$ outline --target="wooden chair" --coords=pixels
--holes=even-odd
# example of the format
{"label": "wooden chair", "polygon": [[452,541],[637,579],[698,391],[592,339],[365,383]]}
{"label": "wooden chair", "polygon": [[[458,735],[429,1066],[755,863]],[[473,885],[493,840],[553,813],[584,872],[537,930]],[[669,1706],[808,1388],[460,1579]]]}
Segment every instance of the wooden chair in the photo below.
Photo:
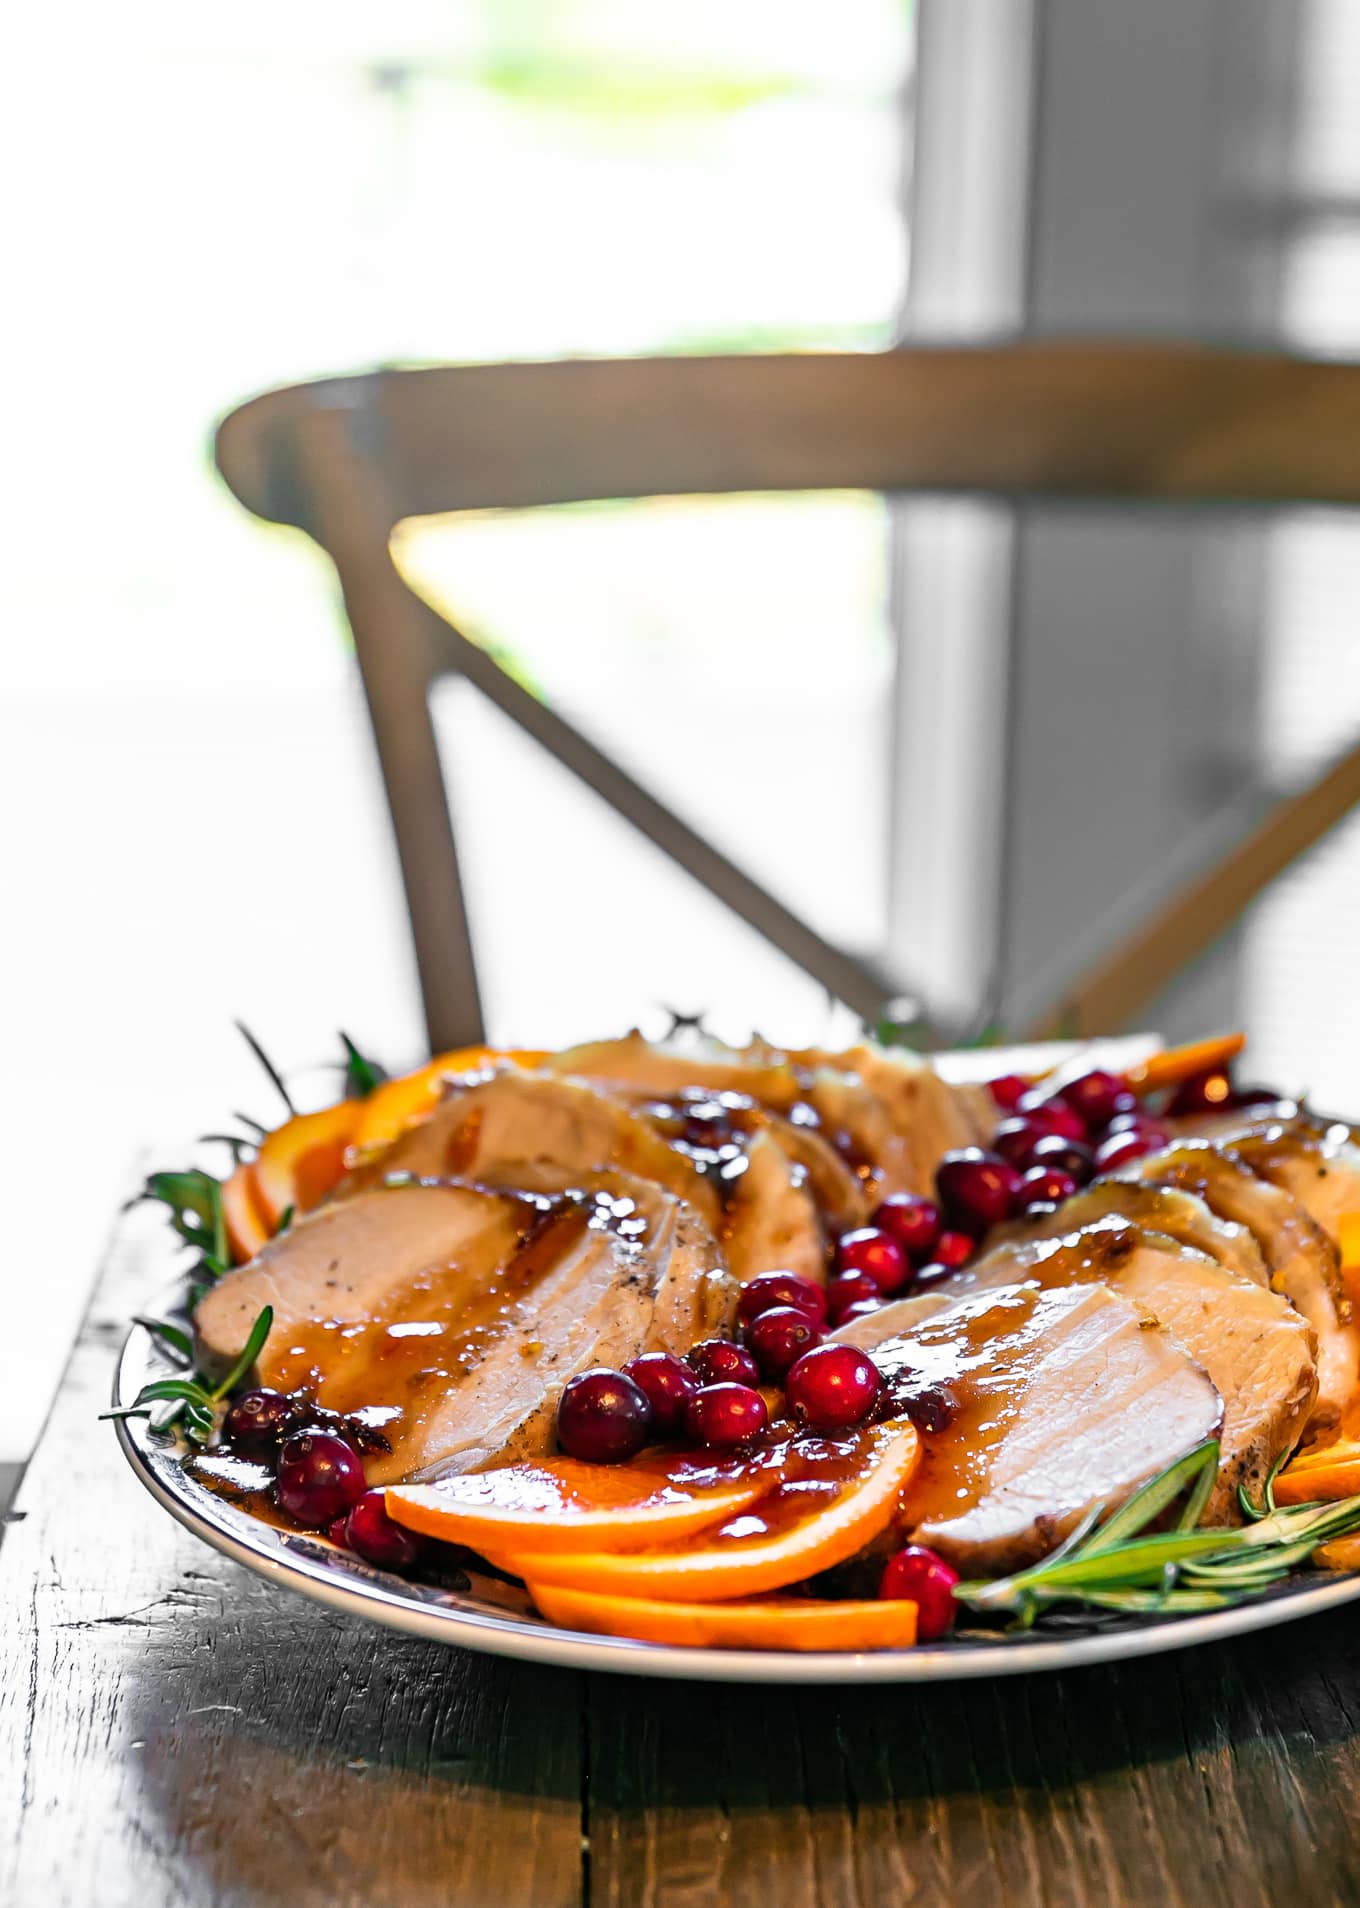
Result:
{"label": "wooden chair", "polygon": [[[1360,503],[1360,367],[1186,344],[1087,341],[905,350],[879,355],[806,355],[514,364],[379,372],[274,390],[232,411],[216,434],[217,465],[239,500],[263,519],[304,529],[334,561],[356,644],[398,845],[432,1050],[478,1041],[483,1027],[454,837],[427,703],[433,681],[458,671],[682,866],[831,991],[870,1021],[901,988],[874,964],[828,943],[409,589],[391,559],[390,534],[402,519],[457,511],[658,495],[842,488],[1202,504]],[[1102,1031],[1123,1025],[1232,923],[1252,898],[1360,800],[1360,744],[1307,787],[1274,804],[1211,868],[1191,870],[1172,897],[1132,924],[1024,1032]]]}

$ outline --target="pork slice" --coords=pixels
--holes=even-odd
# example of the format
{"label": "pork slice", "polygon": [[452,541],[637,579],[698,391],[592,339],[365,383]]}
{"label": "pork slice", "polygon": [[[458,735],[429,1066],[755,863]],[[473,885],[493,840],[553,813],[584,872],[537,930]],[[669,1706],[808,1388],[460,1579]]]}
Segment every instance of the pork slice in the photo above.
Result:
{"label": "pork slice", "polygon": [[1200,1250],[1230,1270],[1261,1286],[1269,1285],[1269,1271],[1255,1235],[1246,1227],[1222,1218],[1195,1194],[1171,1187],[1147,1185],[1128,1180],[1099,1179],[1051,1212],[1038,1218],[1018,1220],[992,1236],[999,1244],[1011,1240],[1022,1242],[1058,1238],[1112,1214]]}
{"label": "pork slice", "polygon": [[1099,1284],[1044,1289],[1028,1283],[979,1292],[873,1349],[889,1390],[902,1403],[930,1389],[948,1396],[954,1414],[943,1430],[924,1437],[922,1466],[904,1496],[900,1527],[945,1556],[966,1576],[993,1576],[1016,1570],[1045,1556],[1092,1508],[1117,1506],[1152,1476],[1219,1430],[1223,1407],[1210,1379],[1173,1338],[1137,1307]]}
{"label": "pork slice", "polygon": [[1249,1228],[1257,1239],[1269,1269],[1271,1288],[1284,1295],[1311,1324],[1317,1337],[1319,1389],[1313,1418],[1319,1426],[1335,1422],[1356,1390],[1358,1361],[1355,1330],[1340,1273],[1336,1246],[1291,1190],[1263,1176],[1230,1148],[1203,1140],[1185,1139],[1131,1163],[1111,1176],[1192,1191],[1222,1217]]}
{"label": "pork slice", "polygon": [[193,1315],[199,1352],[212,1368],[225,1368],[239,1354],[262,1307],[272,1305],[275,1321],[257,1364],[263,1382],[289,1389],[309,1378],[313,1364],[347,1359],[347,1330],[379,1316],[399,1323],[408,1305],[419,1315],[435,1298],[444,1317],[459,1316],[496,1285],[498,1273],[542,1223],[533,1206],[505,1194],[465,1187],[415,1185],[371,1190],[299,1218],[246,1265],[229,1272],[204,1295]]}
{"label": "pork slice", "polygon": [[201,1339],[220,1359],[236,1355],[262,1303],[276,1305],[275,1324],[259,1361],[261,1379],[286,1391],[301,1390],[331,1410],[362,1413],[389,1441],[391,1451],[365,1460],[370,1484],[437,1476],[551,1450],[557,1398],[568,1378],[589,1364],[620,1365],[644,1349],[686,1350],[695,1339],[730,1326],[735,1290],[711,1234],[690,1207],[654,1185],[615,1175],[556,1191],[541,1190],[553,1170],[529,1163],[517,1175],[535,1183],[528,1190],[453,1183],[417,1182],[358,1193],[309,1215],[206,1296],[195,1320]]}
{"label": "pork slice", "polygon": [[340,1196],[396,1174],[485,1180],[504,1162],[546,1161],[583,1174],[614,1169],[657,1183],[688,1202],[711,1225],[721,1210],[716,1192],[685,1155],[670,1146],[646,1119],[588,1083],[510,1067],[491,1076],[451,1082],[447,1095],[431,1115],[350,1176]]}
{"label": "pork slice", "polygon": [[818,1283],[826,1281],[827,1243],[805,1174],[766,1132],[756,1132],[746,1143],[744,1170],[731,1184],[726,1211],[718,1229],[729,1267],[740,1285],[762,1273],[774,1270],[789,1270]]}
{"label": "pork slice", "polygon": [[1242,1484],[1257,1498],[1274,1463],[1298,1444],[1317,1395],[1316,1343],[1311,1326],[1284,1298],[1179,1241],[1108,1212],[1060,1238],[998,1245],[937,1290],[965,1293],[1030,1278],[1045,1288],[1099,1281],[1158,1321],[1208,1374],[1224,1402],[1218,1479],[1205,1512],[1208,1522],[1239,1522],[1237,1491]]}
{"label": "pork slice", "polygon": [[809,1050],[791,1056],[800,1064],[814,1069],[807,1097],[830,1133],[844,1135],[847,1150],[872,1177],[876,1199],[901,1191],[930,1195],[939,1158],[947,1151],[977,1143],[992,1132],[995,1120],[981,1110],[985,1088],[952,1086],[920,1056],[903,1049],[887,1049],[867,1043],[839,1052]]}
{"label": "pork slice", "polygon": [[910,1334],[915,1325],[958,1303],[957,1296],[923,1294],[881,1304],[869,1315],[842,1323],[827,1334],[831,1341],[851,1344],[870,1352],[887,1340]]}
{"label": "pork slice", "polygon": [[544,1071],[594,1082],[610,1090],[646,1093],[660,1098],[696,1086],[715,1092],[738,1092],[776,1110],[787,1111],[800,1097],[799,1080],[785,1053],[771,1049],[737,1049],[706,1039],[687,1046],[649,1043],[636,1031],[622,1038],[585,1044],[554,1054],[543,1062]]}

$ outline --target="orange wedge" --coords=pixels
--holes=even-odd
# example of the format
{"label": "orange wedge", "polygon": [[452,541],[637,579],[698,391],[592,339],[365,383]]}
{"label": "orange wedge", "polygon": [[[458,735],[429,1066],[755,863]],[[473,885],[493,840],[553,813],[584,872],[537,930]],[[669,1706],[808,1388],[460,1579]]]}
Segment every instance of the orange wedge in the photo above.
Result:
{"label": "orange wedge", "polygon": [[527,1586],[542,1616],[564,1628],[680,1646],[803,1651],[866,1651],[910,1647],[916,1641],[917,1605],[908,1601],[819,1601],[790,1598],[706,1604],[608,1595],[531,1583]]}
{"label": "orange wedge", "polygon": [[1317,1567],[1340,1570],[1360,1570],[1360,1537],[1353,1536],[1335,1540],[1321,1546],[1314,1552],[1310,1561]]}
{"label": "orange wedge", "polygon": [[777,1462],[773,1457],[725,1463],[651,1454],[626,1465],[602,1466],[565,1458],[518,1464],[433,1484],[390,1487],[385,1498],[390,1517],[423,1534],[486,1554],[529,1545],[537,1552],[631,1551],[679,1540],[731,1518],[779,1485]]}
{"label": "orange wedge", "polygon": [[1127,1072],[1128,1085],[1135,1093],[1142,1094],[1178,1084],[1200,1073],[1227,1066],[1242,1050],[1246,1042],[1246,1034],[1240,1032],[1187,1043],[1156,1053]]}
{"label": "orange wedge", "polygon": [[910,1423],[894,1419],[841,1440],[811,1438],[793,1442],[782,1465],[779,1485],[759,1501],[687,1545],[621,1555],[602,1552],[555,1555],[540,1548],[500,1552],[490,1561],[528,1583],[668,1601],[701,1603],[758,1594],[799,1582],[853,1556],[893,1521],[902,1492],[918,1465],[921,1445]]}
{"label": "orange wedge", "polygon": [[345,1152],[365,1102],[347,1099],[320,1111],[294,1117],[264,1139],[254,1164],[254,1181],[259,1207],[272,1233],[285,1213],[290,1207],[299,1213],[311,1210],[345,1174]]}
{"label": "orange wedge", "polygon": [[221,1200],[229,1248],[234,1261],[241,1265],[252,1259],[272,1235],[272,1229],[266,1221],[260,1203],[252,1163],[242,1162],[222,1185]]}
{"label": "orange wedge", "polygon": [[1274,1493],[1276,1502],[1283,1506],[1335,1499],[1360,1494],[1360,1441],[1344,1435],[1327,1445],[1309,1449],[1292,1460],[1275,1478]]}
{"label": "orange wedge", "polygon": [[405,1130],[435,1110],[445,1079],[508,1060],[525,1067],[536,1066],[546,1055],[538,1050],[505,1050],[484,1046],[473,1046],[447,1052],[413,1072],[386,1082],[362,1102],[362,1113],[350,1142],[355,1156],[392,1144]]}

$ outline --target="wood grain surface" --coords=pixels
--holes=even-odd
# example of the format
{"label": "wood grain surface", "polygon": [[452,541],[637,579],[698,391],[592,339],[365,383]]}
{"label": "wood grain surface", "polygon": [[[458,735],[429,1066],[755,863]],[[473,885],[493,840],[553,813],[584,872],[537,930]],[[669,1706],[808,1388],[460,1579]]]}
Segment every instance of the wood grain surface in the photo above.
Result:
{"label": "wood grain surface", "polygon": [[155,1284],[139,1221],[117,1244],[0,1547],[0,1898],[7,1908],[198,1908],[198,1904],[478,1904],[744,1905],[795,1908],[803,1904],[1139,1904],[1265,1908],[1360,1901],[1360,1625],[1352,1609],[1231,1644],[1131,1664],[989,1684],[838,1692],[652,1683],[522,1666],[392,1635],[272,1588],[184,1534],[138,1487],[100,1422],[124,1320]]}

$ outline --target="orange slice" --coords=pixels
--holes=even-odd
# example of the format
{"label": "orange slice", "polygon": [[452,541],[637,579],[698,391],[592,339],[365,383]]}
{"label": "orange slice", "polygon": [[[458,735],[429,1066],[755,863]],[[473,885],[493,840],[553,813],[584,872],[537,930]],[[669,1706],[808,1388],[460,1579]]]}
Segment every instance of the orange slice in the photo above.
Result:
{"label": "orange slice", "polygon": [[254,1180],[259,1207],[272,1233],[289,1207],[299,1212],[311,1211],[345,1174],[345,1152],[365,1102],[347,1099],[320,1111],[294,1117],[264,1139],[254,1164]]}
{"label": "orange slice", "polygon": [[1127,1071],[1129,1086],[1136,1094],[1145,1094],[1164,1087],[1176,1085],[1197,1074],[1226,1066],[1241,1052],[1246,1042],[1246,1034],[1240,1032],[1187,1043],[1153,1054],[1145,1061]]}
{"label": "orange slice", "polygon": [[1311,1563],[1322,1568],[1341,1570],[1360,1570],[1360,1537],[1353,1536],[1335,1540],[1319,1547],[1312,1555]]}
{"label": "orange slice", "polygon": [[485,1046],[473,1046],[447,1052],[417,1070],[384,1083],[362,1103],[362,1113],[350,1142],[355,1156],[392,1144],[407,1128],[429,1115],[438,1103],[446,1079],[506,1061],[527,1067],[536,1066],[547,1054],[536,1050],[506,1050]]}
{"label": "orange slice", "polygon": [[491,1559],[501,1568],[534,1584],[669,1601],[705,1603],[788,1587],[853,1556],[893,1521],[901,1495],[919,1463],[920,1443],[911,1424],[898,1420],[867,1428],[847,1439],[806,1438],[792,1442],[775,1490],[689,1545],[621,1555],[602,1552],[555,1555],[542,1549],[517,1549]]}
{"label": "orange slice", "polygon": [[731,1518],[779,1485],[779,1471],[773,1458],[715,1464],[702,1458],[650,1455],[626,1465],[603,1466],[560,1457],[427,1484],[390,1487],[385,1500],[392,1519],[418,1532],[486,1554],[522,1546],[553,1553],[635,1550],[679,1540]]}
{"label": "orange slice", "polygon": [[917,1606],[906,1600],[819,1601],[789,1598],[706,1604],[615,1596],[532,1583],[527,1586],[542,1616],[564,1628],[680,1646],[803,1651],[868,1651],[910,1647],[916,1642]]}
{"label": "orange slice", "polygon": [[272,1235],[272,1229],[267,1223],[261,1208],[252,1163],[241,1163],[222,1185],[221,1200],[229,1248],[234,1261],[242,1265],[252,1259]]}
{"label": "orange slice", "polygon": [[1360,1442],[1344,1435],[1330,1444],[1305,1451],[1291,1461],[1275,1478],[1274,1493],[1276,1502],[1283,1506],[1336,1499],[1360,1494]]}

